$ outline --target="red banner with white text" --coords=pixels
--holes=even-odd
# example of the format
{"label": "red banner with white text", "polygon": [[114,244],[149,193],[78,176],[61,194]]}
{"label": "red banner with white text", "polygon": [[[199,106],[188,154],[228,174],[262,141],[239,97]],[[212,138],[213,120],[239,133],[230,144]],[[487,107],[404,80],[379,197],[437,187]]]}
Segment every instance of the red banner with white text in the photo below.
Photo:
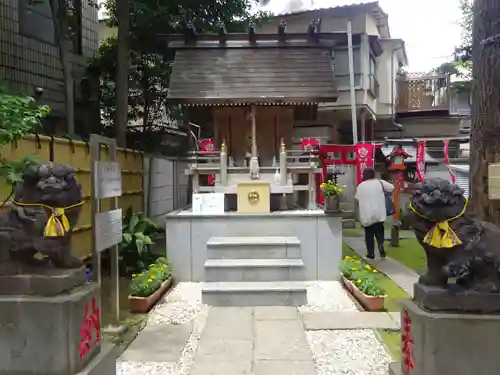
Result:
{"label": "red banner with white text", "polygon": [[417,144],[416,157],[416,167],[417,175],[419,182],[420,182],[424,181],[425,177],[425,142],[424,140],[420,140]]}
{"label": "red banner with white text", "polygon": [[357,184],[359,185],[362,181],[362,177],[364,169],[369,168],[373,168],[374,164],[375,146],[371,143],[358,143],[356,146],[356,168]]}

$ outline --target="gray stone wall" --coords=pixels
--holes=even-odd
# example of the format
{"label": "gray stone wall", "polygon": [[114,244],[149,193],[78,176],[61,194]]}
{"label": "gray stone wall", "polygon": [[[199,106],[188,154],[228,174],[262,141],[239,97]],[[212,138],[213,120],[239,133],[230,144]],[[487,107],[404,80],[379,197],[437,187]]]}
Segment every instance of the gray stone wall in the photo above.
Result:
{"label": "gray stone wall", "polygon": [[[14,90],[32,95],[36,87],[44,88],[44,93],[40,101],[50,105],[55,115],[60,116],[64,114],[64,90],[62,70],[57,46],[46,41],[52,40],[52,22],[47,16],[51,10],[48,6],[48,0],[37,2],[32,5],[28,5],[30,0],[0,0],[0,80],[5,80]],[[97,9],[87,0],[82,0],[81,35],[81,55],[75,54],[73,58],[77,99],[80,94],[79,86],[80,78],[89,58],[95,54],[98,48],[97,35]]]}

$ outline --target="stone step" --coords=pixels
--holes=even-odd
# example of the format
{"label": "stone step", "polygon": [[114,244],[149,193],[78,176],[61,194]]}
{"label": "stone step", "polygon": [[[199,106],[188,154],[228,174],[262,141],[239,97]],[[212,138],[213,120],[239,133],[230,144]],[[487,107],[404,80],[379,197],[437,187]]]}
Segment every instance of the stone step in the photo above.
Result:
{"label": "stone step", "polygon": [[304,282],[296,281],[283,281],[279,282],[205,282],[202,286],[202,303],[213,306],[299,306],[307,304],[307,290]]}
{"label": "stone step", "polygon": [[208,259],[205,263],[205,280],[209,282],[233,282],[252,281],[256,282],[277,281],[299,281],[304,280],[304,264],[302,259]]}
{"label": "stone step", "polygon": [[207,245],[207,255],[209,259],[301,259],[300,240],[296,237],[264,236],[258,237],[213,237],[208,240]]}

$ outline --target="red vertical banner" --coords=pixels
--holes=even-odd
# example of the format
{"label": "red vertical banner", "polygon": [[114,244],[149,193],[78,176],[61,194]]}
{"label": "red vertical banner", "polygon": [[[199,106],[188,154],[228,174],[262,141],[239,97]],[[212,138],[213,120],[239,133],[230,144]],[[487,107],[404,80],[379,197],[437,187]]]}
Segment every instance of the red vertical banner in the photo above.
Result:
{"label": "red vertical banner", "polygon": [[416,167],[417,175],[419,182],[422,182],[425,178],[425,142],[424,140],[420,140],[417,144],[416,157]]}
{"label": "red vertical banner", "polygon": [[445,140],[443,141],[444,145],[444,152],[445,164],[448,165],[449,163],[449,140]]}
{"label": "red vertical banner", "polygon": [[444,145],[444,155],[445,163],[448,167],[452,183],[454,183],[456,182],[456,178],[454,174],[449,167],[450,162],[449,157],[449,140],[445,140],[443,141]]}
{"label": "red vertical banner", "polygon": [[[215,149],[214,139],[201,139],[199,142],[200,148],[204,156],[215,156],[216,154],[214,153]],[[214,185],[215,183],[215,175],[209,175],[208,178],[208,184],[210,185]]]}
{"label": "red vertical banner", "polygon": [[374,168],[374,154],[375,148],[372,143],[358,143],[356,146],[356,166],[357,182],[358,186],[362,181],[363,172],[365,168]]}

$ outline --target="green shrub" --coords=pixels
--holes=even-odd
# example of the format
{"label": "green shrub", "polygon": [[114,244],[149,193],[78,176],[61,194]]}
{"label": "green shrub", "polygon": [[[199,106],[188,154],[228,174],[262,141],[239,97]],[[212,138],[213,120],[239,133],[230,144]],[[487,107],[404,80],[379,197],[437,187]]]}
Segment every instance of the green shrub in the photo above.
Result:
{"label": "green shrub", "polygon": [[151,264],[144,272],[132,275],[132,281],[130,285],[130,293],[132,296],[147,297],[151,295],[159,289],[164,281],[171,277],[172,271],[171,265],[166,258],[161,257],[157,259],[155,263]]}
{"label": "green shrub", "polygon": [[377,270],[362,260],[355,257],[346,256],[340,263],[340,269],[343,276],[355,284],[357,288],[365,294],[371,296],[384,296],[386,292],[383,288],[379,286],[380,275]]}
{"label": "green shrub", "polygon": [[148,265],[155,262],[156,257],[151,248],[155,240],[161,232],[160,228],[151,220],[141,214],[134,214],[129,207],[125,216],[123,223],[122,241],[120,244],[120,263],[122,271],[127,275],[134,273],[137,274],[142,272],[146,269]]}

